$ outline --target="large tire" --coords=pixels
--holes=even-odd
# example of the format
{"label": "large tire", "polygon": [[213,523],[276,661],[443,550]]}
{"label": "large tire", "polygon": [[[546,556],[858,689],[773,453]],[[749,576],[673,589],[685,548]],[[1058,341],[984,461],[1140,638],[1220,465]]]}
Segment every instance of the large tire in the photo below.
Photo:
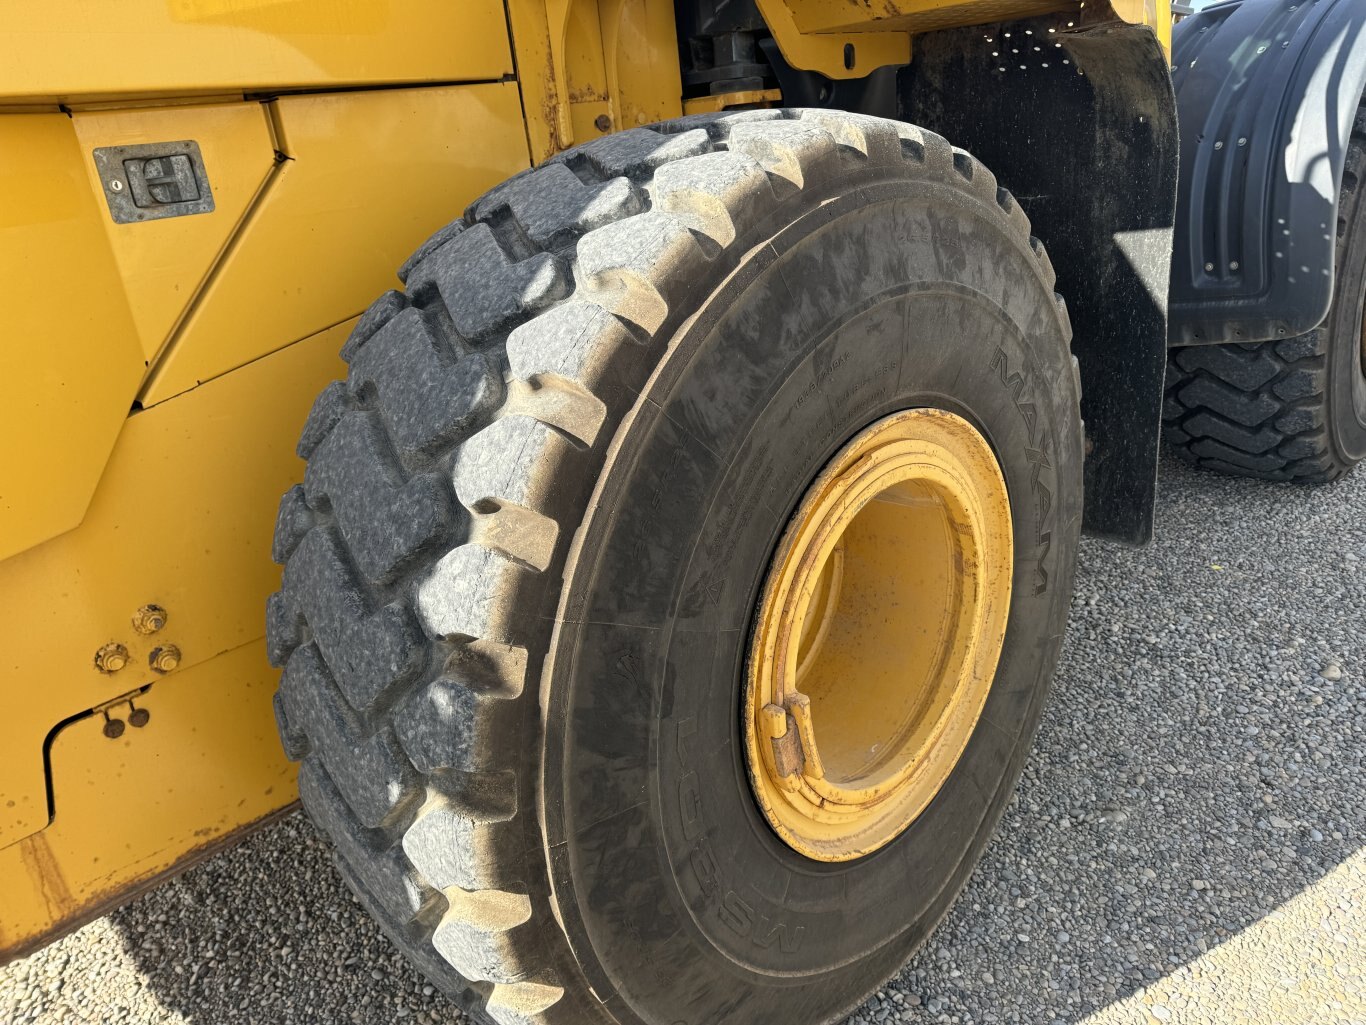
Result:
{"label": "large tire", "polygon": [[1256,343],[1178,347],[1169,352],[1163,432],[1175,451],[1189,462],[1225,473],[1268,480],[1322,483],[1338,479],[1366,457],[1366,375],[1363,370],[1363,297],[1366,293],[1366,149],[1366,110],[1358,110],[1345,161],[1336,231],[1334,298],[1324,322],[1312,331],[1293,338]]}
{"label": "large tire", "polygon": [[[676,121],[595,141],[498,187],[424,245],[401,271],[409,293],[388,292],[362,318],[344,349],[350,375],[321,394],[299,441],[307,477],[282,500],[273,551],[286,570],[268,611],[270,658],[284,670],[275,708],[309,815],[334,842],[343,875],[400,948],[455,1000],[499,1025],[676,1022],[804,1025],[835,1020],[893,973],[945,913],[985,846],[1023,766],[1065,627],[1080,520],[1081,434],[1069,331],[1047,258],[1017,204],[972,157],[909,125],[836,113],[759,111]],[[756,811],[736,739],[745,642],[768,559],[804,489],[847,438],[891,412],[927,404],[956,411],[990,440],[1009,490],[1017,556],[1003,653],[982,717],[940,795],[904,834],[876,854],[838,865],[807,861],[779,842]]]}

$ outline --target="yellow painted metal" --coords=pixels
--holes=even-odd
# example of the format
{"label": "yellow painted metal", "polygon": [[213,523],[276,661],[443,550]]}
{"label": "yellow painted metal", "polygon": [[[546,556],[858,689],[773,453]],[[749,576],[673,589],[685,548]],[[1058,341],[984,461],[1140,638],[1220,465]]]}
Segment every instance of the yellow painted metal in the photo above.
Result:
{"label": "yellow painted metal", "polygon": [[474,197],[529,164],[525,137],[508,129],[521,123],[516,83],[495,84],[290,96],[272,103],[278,147],[290,158],[279,165],[250,214],[247,225],[218,266],[141,391],[139,398],[146,407],[161,402],[325,327],[357,315],[377,295],[396,284],[395,270],[434,229],[459,216]]}
{"label": "yellow painted metal", "polygon": [[569,108],[569,91],[565,66],[565,29],[569,0],[506,0],[515,52],[528,140],[532,160],[538,162],[573,145],[573,136]]}
{"label": "yellow painted metal", "polygon": [[[78,528],[0,563],[0,622],[5,623],[0,689],[8,698],[0,724],[0,849],[42,828],[49,821],[42,748],[51,728],[69,717],[160,679],[158,688],[262,637],[264,603],[279,581],[268,550],[279,496],[303,474],[292,448],[315,394],[345,368],[336,355],[351,325],[343,324],[127,420],[87,515]],[[249,672],[211,673],[215,688],[227,691],[276,677],[260,658]],[[220,720],[219,735],[181,733],[176,741],[187,759],[202,744],[230,745],[237,718]],[[179,667],[162,678],[151,666],[154,651],[170,643],[180,649]],[[164,628],[145,634],[133,622],[142,607],[151,603],[166,611]],[[97,652],[113,643],[126,650],[121,670],[103,673],[95,666]],[[253,730],[271,730],[269,710],[258,705]],[[9,899],[0,899],[0,919],[7,913]]]}
{"label": "yellow painted metal", "polygon": [[792,67],[819,72],[833,79],[861,78],[880,67],[908,63],[911,55],[909,31],[898,28],[885,29],[875,26],[879,16],[870,4],[842,2],[847,11],[844,25],[833,28],[815,27],[811,16],[816,9],[823,8],[823,0],[757,0],[761,12],[783,56]]}
{"label": "yellow painted metal", "polygon": [[1131,24],[1143,24],[1153,28],[1165,52],[1170,56],[1173,19],[1171,9],[1171,0],[1109,0],[1116,16]]}
{"label": "yellow painted metal", "polygon": [[527,135],[533,161],[540,161],[571,146],[612,131],[650,123],[680,115],[682,90],[673,7],[667,0],[507,0],[522,90]]}
{"label": "yellow painted metal", "polygon": [[0,101],[43,101],[336,87],[362,84],[496,80],[513,72],[504,11],[500,0],[120,0],[116,3],[85,0],[0,0]]}
{"label": "yellow painted metal", "polygon": [[[572,137],[577,142],[587,141],[612,130],[606,62],[602,39],[602,26],[599,16],[599,3],[570,0],[562,5],[565,16],[565,61]],[[601,0],[603,7],[614,6],[614,0]]]}
{"label": "yellow painted metal", "polygon": [[724,110],[745,107],[749,108],[777,106],[781,104],[782,95],[780,89],[746,90],[687,99],[684,103],[684,112],[690,115],[695,114],[716,113]]}
{"label": "yellow painted metal", "polygon": [[96,915],[142,886],[295,800],[294,767],[284,758],[275,731],[270,703],[278,674],[267,665],[263,641],[254,641],[161,680],[132,702],[149,717],[142,727],[129,725],[129,706],[123,702],[109,709],[110,716],[126,725],[117,740],[104,735],[105,717],[97,713],[66,725],[57,732],[50,748],[55,815],[48,827],[0,850],[0,962]]}
{"label": "yellow painted metal", "polygon": [[860,433],[840,452],[809,489],[781,542],[766,582],[747,669],[744,707],[747,766],[754,794],[770,825],[789,846],[815,861],[842,862],[864,856],[892,841],[925,809],[951,773],[975,728],[995,676],[1010,605],[1013,556],[1012,522],[1005,483],[989,444],[967,420],[940,409],[913,409],[887,417]]}
{"label": "yellow painted metal", "polygon": [[83,516],[144,371],[144,359],[103,224],[108,215],[102,197],[92,193],[83,168],[86,162],[69,118],[60,113],[0,115],[0,275],[5,297],[5,369],[8,386],[0,415],[0,559],[71,529]]}
{"label": "yellow painted metal", "polygon": [[212,191],[215,209],[205,214],[119,224],[107,213],[101,218],[123,285],[145,359],[153,361],[227,244],[274,166],[274,145],[266,108],[258,102],[235,103],[75,113],[71,120],[82,151],[91,190],[103,202],[102,184],[90,154],[95,148],[192,139],[198,143]]}
{"label": "yellow painted metal", "polygon": [[[804,33],[856,32],[889,29],[917,32],[954,25],[971,25],[1053,11],[1079,8],[1078,0],[856,0],[781,0],[789,9],[798,30]],[[766,10],[772,0],[760,0],[760,5]]]}
{"label": "yellow painted metal", "polygon": [[613,125],[617,129],[631,128],[679,116],[682,88],[678,46],[673,3],[668,0],[613,0],[602,7],[603,36]]}
{"label": "yellow painted metal", "polygon": [[1150,25],[1169,54],[1171,33],[1170,0],[1093,0],[1089,5],[1081,0],[852,0],[756,0],[785,58],[796,67],[816,71],[836,79],[858,78],[881,66],[909,61],[912,36],[920,33],[1054,13],[1071,13],[1078,24],[1092,24],[1117,17],[1128,22]]}

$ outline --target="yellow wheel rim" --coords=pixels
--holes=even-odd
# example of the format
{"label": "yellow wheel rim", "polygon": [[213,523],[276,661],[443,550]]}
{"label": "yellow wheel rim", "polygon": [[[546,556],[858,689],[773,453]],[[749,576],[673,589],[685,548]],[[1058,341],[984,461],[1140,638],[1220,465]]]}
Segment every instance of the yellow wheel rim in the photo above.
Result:
{"label": "yellow wheel rim", "polygon": [[840,863],[864,856],[894,840],[928,806],[957,764],[982,712],[1002,649],[1011,594],[1013,539],[1007,488],[991,448],[981,434],[963,418],[938,409],[915,409],[893,415],[864,430],[843,449],[810,487],[780,543],[765,585],[748,663],[744,704],[746,754],[752,789],[769,824],[790,847],[815,860]]}

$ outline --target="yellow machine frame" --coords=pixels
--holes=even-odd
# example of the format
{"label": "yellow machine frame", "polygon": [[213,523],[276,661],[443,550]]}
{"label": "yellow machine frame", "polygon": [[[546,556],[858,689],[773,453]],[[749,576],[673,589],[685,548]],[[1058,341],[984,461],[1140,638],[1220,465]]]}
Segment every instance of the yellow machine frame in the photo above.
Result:
{"label": "yellow machine frame", "polygon": [[[292,448],[314,395],[344,369],[336,355],[352,323],[421,240],[495,183],[577,142],[689,112],[782,101],[776,90],[683,101],[673,2],[658,0],[415,0],[393,5],[354,0],[123,0],[118,4],[0,2],[0,277],[5,289],[7,400],[0,408],[0,656],[8,713],[0,723],[0,961],[30,949],[290,806],[296,798],[293,768],[279,750],[270,702],[277,675],[264,658],[264,605],[279,579],[268,552],[277,499],[303,472]],[[784,56],[794,66],[845,79],[909,60],[914,33],[1086,6],[1078,0],[758,0]],[[199,143],[214,195],[210,214],[115,224],[92,150],[186,139]],[[1167,3],[1117,0],[1117,14],[1170,35]]]}

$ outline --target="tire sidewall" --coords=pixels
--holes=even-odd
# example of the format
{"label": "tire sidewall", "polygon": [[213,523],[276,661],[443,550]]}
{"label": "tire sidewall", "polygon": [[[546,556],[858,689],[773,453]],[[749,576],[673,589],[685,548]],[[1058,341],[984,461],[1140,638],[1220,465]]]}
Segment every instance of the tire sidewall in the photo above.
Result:
{"label": "tire sidewall", "polygon": [[1356,142],[1348,148],[1345,176],[1350,175],[1359,183],[1354,190],[1344,189],[1340,199],[1339,216],[1347,225],[1340,245],[1333,302],[1326,325],[1327,333],[1328,392],[1327,427],[1338,460],[1349,467],[1366,457],[1366,376],[1363,372],[1363,316],[1366,312],[1366,199],[1360,184],[1366,174],[1366,153]]}
{"label": "tire sidewall", "polygon": [[[589,982],[619,1022],[832,1020],[893,972],[942,916],[969,874],[1008,800],[1035,730],[1066,620],[1080,516],[1081,447],[1072,366],[1055,300],[1029,247],[1009,231],[1001,212],[956,188],[884,174],[808,187],[728,252],[749,255],[716,262],[705,302],[673,339],[648,388],[621,425],[569,563],[556,635],[546,667],[545,836],[559,915]],[[810,480],[853,434],[884,416],[919,405],[950,409],[976,425],[996,451],[1010,493],[1016,557],[1010,617],[997,678],[965,754],[938,797],[902,837],[872,856],[840,866],[811,863],[783,845],[761,817],[749,791],[739,734],[739,693],[751,618],[769,557]]]}

